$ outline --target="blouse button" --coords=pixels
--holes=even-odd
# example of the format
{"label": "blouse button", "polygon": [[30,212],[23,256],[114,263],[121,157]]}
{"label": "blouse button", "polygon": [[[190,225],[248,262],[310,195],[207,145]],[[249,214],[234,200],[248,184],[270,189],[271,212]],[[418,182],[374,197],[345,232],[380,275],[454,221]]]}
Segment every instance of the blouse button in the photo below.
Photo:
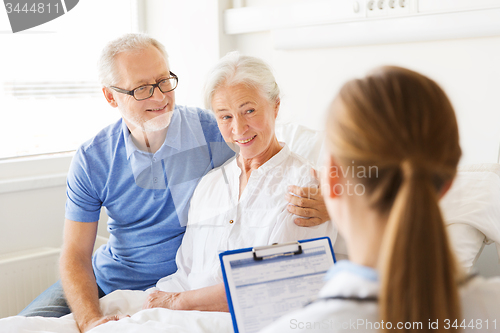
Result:
{"label": "blouse button", "polygon": [[230,224],[234,224],[232,223],[235,221],[231,220],[229,222]]}

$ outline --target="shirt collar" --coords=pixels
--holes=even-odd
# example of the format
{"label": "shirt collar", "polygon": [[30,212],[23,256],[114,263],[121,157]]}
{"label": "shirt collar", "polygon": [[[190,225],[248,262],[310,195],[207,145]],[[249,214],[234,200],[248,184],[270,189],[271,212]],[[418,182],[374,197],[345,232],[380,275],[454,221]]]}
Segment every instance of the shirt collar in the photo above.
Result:
{"label": "shirt collar", "polygon": [[124,120],[122,118],[122,128],[124,139],[127,156],[127,159],[130,159],[130,157],[135,151],[139,151],[139,150],[134,143],[130,134],[130,131]]}
{"label": "shirt collar", "polygon": [[[166,145],[177,150],[181,149],[181,139],[180,141],[181,133],[180,126],[182,121],[180,116],[179,111],[176,106],[173,111],[173,114],[170,122],[165,141],[161,148],[160,147],[159,152],[163,150]],[[130,156],[136,151],[140,151],[134,143],[130,134],[130,131],[124,120],[122,118],[122,127],[127,155],[127,159],[130,159]]]}
{"label": "shirt collar", "polygon": [[[273,156],[267,161],[257,169],[252,171],[251,173],[259,176],[267,173],[271,169],[277,166],[283,162],[291,153],[291,152],[287,144],[283,142],[279,142],[282,148],[278,153]],[[230,159],[231,163],[228,165],[235,170],[235,176],[238,180],[241,173],[241,169],[238,165],[238,160],[239,154],[237,154],[234,159]]]}
{"label": "shirt collar", "polygon": [[266,173],[271,169],[277,166],[287,159],[286,158],[291,154],[289,147],[285,144],[286,143],[280,142],[280,144],[282,148],[278,153],[273,156],[256,170],[251,173],[255,172],[260,175]]}
{"label": "shirt collar", "polygon": [[182,120],[181,118],[180,111],[176,105],[173,111],[173,114],[170,122],[165,141],[162,147],[164,146],[168,146],[177,150],[181,150],[181,124]]}
{"label": "shirt collar", "polygon": [[376,282],[378,281],[378,274],[376,270],[370,267],[365,266],[356,264],[348,260],[342,260],[337,262],[334,266],[330,268],[324,278],[325,281],[331,280],[334,276],[341,272],[346,271],[362,277],[369,280]]}

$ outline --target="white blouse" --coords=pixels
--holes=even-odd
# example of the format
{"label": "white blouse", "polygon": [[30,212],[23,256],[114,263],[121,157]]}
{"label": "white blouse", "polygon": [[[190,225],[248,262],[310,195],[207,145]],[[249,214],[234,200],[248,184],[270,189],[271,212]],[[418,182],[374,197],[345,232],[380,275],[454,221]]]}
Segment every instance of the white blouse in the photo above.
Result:
{"label": "white blouse", "polygon": [[283,149],[252,173],[240,198],[238,200],[240,184],[239,179],[241,172],[235,156],[222,166],[211,171],[201,180],[194,193],[191,201],[186,232],[176,257],[177,272],[158,281],[157,286],[161,291],[177,292],[202,288],[223,282],[218,254],[224,251],[325,236],[330,236],[333,245],[337,236],[337,229],[331,221],[315,227],[300,227],[294,224],[295,215],[288,212],[285,197],[288,185],[309,186],[317,183],[310,173],[311,165],[303,158],[290,151],[286,144],[281,143]]}

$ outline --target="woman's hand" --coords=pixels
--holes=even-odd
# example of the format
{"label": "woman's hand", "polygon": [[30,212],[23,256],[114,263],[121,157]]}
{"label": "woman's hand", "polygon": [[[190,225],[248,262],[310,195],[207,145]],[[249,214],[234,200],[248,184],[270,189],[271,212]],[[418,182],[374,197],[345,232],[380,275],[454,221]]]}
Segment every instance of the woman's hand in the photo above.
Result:
{"label": "woman's hand", "polygon": [[153,291],[147,298],[143,305],[143,309],[158,308],[165,308],[175,310],[184,310],[182,303],[182,293],[169,292],[157,291]]}
{"label": "woman's hand", "polygon": [[186,310],[209,311],[229,312],[225,292],[224,283],[219,284],[199,289],[181,292],[172,292],[154,291],[149,294],[147,299],[143,305],[143,309],[155,308],[157,307],[166,308],[174,310]]}

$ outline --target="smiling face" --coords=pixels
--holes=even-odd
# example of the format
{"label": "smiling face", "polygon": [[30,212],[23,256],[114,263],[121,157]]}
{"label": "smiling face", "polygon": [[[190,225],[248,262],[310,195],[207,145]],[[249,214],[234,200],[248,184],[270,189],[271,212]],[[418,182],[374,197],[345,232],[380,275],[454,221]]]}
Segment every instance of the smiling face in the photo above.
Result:
{"label": "smiling face", "polygon": [[[169,125],[175,103],[175,95],[174,90],[163,94],[157,87],[149,99],[138,101],[132,96],[120,93],[108,88],[104,88],[105,97],[113,107],[118,107],[126,124],[132,133],[136,128],[140,128],[145,132],[152,132],[164,129]],[[116,87],[127,90],[132,90],[142,85],[156,83],[165,78],[170,76],[166,60],[157,48],[150,46],[146,49],[121,53],[116,56],[115,63],[120,78],[120,82],[116,84]]]}
{"label": "smiling face", "polygon": [[236,146],[239,151],[241,157],[246,160],[255,159],[262,164],[278,152],[281,148],[275,137],[275,120],[277,116],[279,108],[279,100],[272,102],[267,99],[258,89],[251,88],[244,84],[238,84],[232,86],[219,88],[215,93],[212,102],[212,108],[215,113],[219,128],[225,140],[232,147]]}

